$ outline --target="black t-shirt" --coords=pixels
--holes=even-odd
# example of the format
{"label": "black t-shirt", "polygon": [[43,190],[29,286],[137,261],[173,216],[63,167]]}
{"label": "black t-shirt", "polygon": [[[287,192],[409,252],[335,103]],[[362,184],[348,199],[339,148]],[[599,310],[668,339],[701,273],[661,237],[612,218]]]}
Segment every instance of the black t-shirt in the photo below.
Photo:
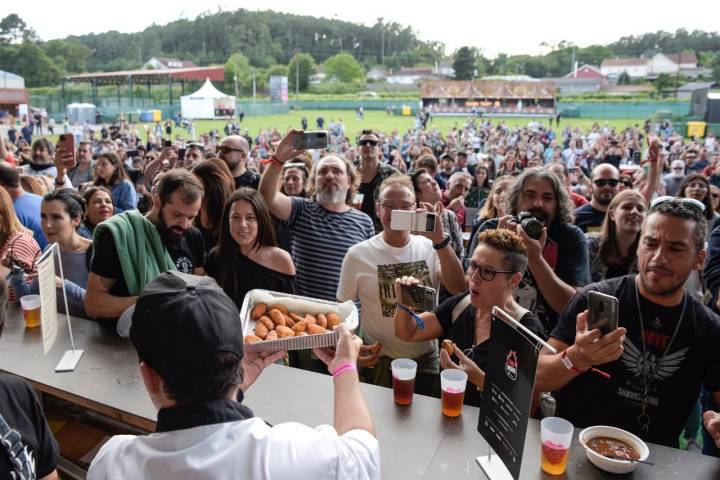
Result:
{"label": "black t-shirt", "polygon": [[[555,273],[562,281],[571,286],[583,286],[590,283],[590,273],[587,246],[585,236],[579,228],[573,225],[555,221],[548,227],[548,240],[543,251],[543,256]],[[547,303],[528,268],[522,280],[514,292],[514,298],[517,303],[536,314],[544,326],[546,334],[552,330],[557,322],[558,314]],[[491,219],[482,224],[479,229],[480,233],[489,228],[497,228],[498,219]]]}
{"label": "black t-shirt", "polygon": [[[102,230],[96,234],[94,242],[95,248],[90,267],[90,271],[102,277],[117,280],[109,292],[113,295],[120,297],[128,297],[129,293],[112,235],[109,230]],[[193,273],[194,269],[205,265],[205,249],[203,236],[197,228],[191,227],[179,242],[173,242],[163,239],[164,244],[178,271],[185,273]]]}
{"label": "black t-shirt", "polygon": [[[475,346],[475,319],[476,309],[471,303],[460,313],[453,324],[452,319],[452,312],[456,305],[469,293],[465,292],[449,298],[438,306],[435,313],[443,330],[443,334],[439,341],[440,342],[448,338],[482,369],[485,369],[490,345],[489,339]],[[544,329],[538,317],[533,312],[527,312],[520,320],[521,324],[540,337],[545,338]],[[480,407],[482,395],[476,388],[467,388],[464,403]]]}
{"label": "black t-shirt", "polygon": [[[21,451],[21,460],[34,465],[34,471],[38,479],[48,475],[56,469],[59,457],[59,448],[53,436],[43,415],[41,407],[31,386],[19,377],[10,374],[0,373],[0,413],[9,427],[20,434],[22,444],[26,447],[27,456]],[[15,478],[9,472],[14,471],[7,448],[0,444],[0,480]]]}
{"label": "black t-shirt", "polygon": [[606,213],[598,210],[593,207],[590,202],[575,209],[575,220],[574,224],[584,232],[600,232]]}
{"label": "black t-shirt", "polygon": [[[262,289],[286,293],[295,293],[295,276],[285,274],[271,269],[257,263],[242,254],[238,251],[235,256],[236,272],[242,272],[243,276],[237,276],[237,286],[226,285],[222,286],[224,291],[236,304],[239,310],[242,305],[246,293],[253,289]],[[220,260],[217,252],[217,248],[213,248],[207,256],[207,274],[217,280],[220,269],[226,267]]]}
{"label": "black t-shirt", "polygon": [[[588,291],[594,290],[617,297],[619,302],[619,325],[627,329],[623,355],[620,359],[596,367],[612,376],[609,380],[590,372],[579,375],[557,392],[557,415],[567,419],[576,427],[582,428],[592,425],[611,425],[630,431],[646,441],[674,447],[689,415],[699,396],[701,384],[712,392],[720,390],[720,356],[716,353],[720,340],[720,318],[686,292],[686,307],[676,338],[671,342],[682,308],[682,303],[670,308],[654,304],[640,295],[647,351],[643,346],[636,296],[635,275],[629,275],[589,285],[575,295],[561,316],[551,336],[569,345],[574,343],[576,328],[576,315],[587,308]],[[646,412],[650,417],[649,431],[643,432],[638,421],[644,396],[645,380],[648,384]]]}
{"label": "black t-shirt", "polygon": [[235,183],[235,188],[248,187],[257,190],[259,185],[260,178],[259,174],[251,170],[246,170],[241,176],[234,177]]}

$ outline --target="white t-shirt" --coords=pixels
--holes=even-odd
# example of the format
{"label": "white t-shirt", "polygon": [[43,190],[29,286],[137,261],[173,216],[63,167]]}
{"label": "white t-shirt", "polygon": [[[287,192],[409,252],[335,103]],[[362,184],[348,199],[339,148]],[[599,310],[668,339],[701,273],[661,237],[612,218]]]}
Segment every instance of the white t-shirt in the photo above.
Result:
{"label": "white t-shirt", "polygon": [[365,430],[353,430],[339,436],[332,426],[324,425],[314,429],[298,423],[285,423],[270,427],[260,418],[247,419],[141,436],[123,435],[114,436],[103,445],[88,470],[87,480],[106,479],[169,479],[178,480],[245,479],[341,480],[350,479],[380,479],[379,445],[377,439]]}
{"label": "white t-shirt", "polygon": [[394,280],[403,276],[412,276],[419,279],[422,284],[437,289],[439,282],[436,273],[439,267],[439,258],[429,239],[416,235],[411,235],[409,244],[401,248],[392,247],[384,241],[382,232],[373,237],[357,244],[349,249],[343,261],[337,295],[338,301],[343,301],[359,299],[361,306],[361,324],[363,335],[370,343],[378,342],[382,344],[381,355],[393,358],[415,358],[427,353],[434,348],[434,341],[416,342],[406,342],[396,338],[393,318],[397,301],[394,291]]}

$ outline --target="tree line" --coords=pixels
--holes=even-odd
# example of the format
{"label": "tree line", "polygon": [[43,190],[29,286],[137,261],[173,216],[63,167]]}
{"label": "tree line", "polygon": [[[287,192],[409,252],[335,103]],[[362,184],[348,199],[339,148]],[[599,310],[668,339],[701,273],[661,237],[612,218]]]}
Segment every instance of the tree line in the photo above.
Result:
{"label": "tree line", "polygon": [[322,65],[327,79],[351,84],[364,83],[364,72],[375,67],[394,70],[404,67],[431,66],[447,57],[453,62],[458,80],[494,74],[522,74],[538,77],[562,76],[571,71],[573,61],[598,65],[606,58],[668,52],[695,51],[702,66],[715,68],[716,78],[720,79],[720,37],[716,32],[676,30],[675,34],[663,31],[622,38],[608,45],[594,45],[581,48],[565,41],[549,46],[549,53],[542,55],[509,55],[501,53],[494,58],[487,58],[481,49],[464,46],[445,58],[445,47],[441,42],[420,40],[411,27],[379,18],[370,26],[334,19],[319,18],[269,11],[240,10],[207,12],[194,19],[179,19],[164,25],[153,25],[140,32],[122,33],[115,31],[44,41],[15,13],[0,20],[0,69],[23,75],[28,87],[57,85],[62,76],[76,73],[136,69],[152,57],[167,57],[192,61],[198,65],[224,64],[226,73],[225,90],[232,91],[236,86],[240,94],[250,94],[254,80],[256,89],[264,90],[271,75],[288,75],[289,89],[308,90],[308,78]]}

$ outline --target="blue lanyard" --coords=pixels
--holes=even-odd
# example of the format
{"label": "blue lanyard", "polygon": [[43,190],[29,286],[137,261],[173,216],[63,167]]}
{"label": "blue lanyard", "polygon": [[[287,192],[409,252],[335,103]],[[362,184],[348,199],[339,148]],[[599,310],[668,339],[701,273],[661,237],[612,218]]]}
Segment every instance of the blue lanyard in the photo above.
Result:
{"label": "blue lanyard", "polygon": [[399,303],[397,305],[398,308],[407,313],[414,319],[417,325],[421,330],[425,328],[424,322],[421,317],[411,310],[405,306]]}

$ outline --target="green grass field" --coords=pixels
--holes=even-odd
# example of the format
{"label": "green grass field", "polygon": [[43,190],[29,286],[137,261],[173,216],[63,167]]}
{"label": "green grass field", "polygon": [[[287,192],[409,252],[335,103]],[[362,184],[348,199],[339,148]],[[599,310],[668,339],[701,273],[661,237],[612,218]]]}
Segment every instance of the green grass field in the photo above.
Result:
{"label": "green grass field", "polygon": [[[276,127],[282,134],[290,128],[300,128],[300,123],[303,116],[308,119],[309,129],[315,129],[315,121],[318,116],[322,116],[325,120],[325,128],[327,128],[331,120],[341,118],[345,126],[347,136],[353,140],[362,129],[372,128],[389,133],[396,128],[401,134],[414,126],[415,116],[389,116],[383,111],[367,111],[363,120],[357,118],[354,110],[304,110],[302,111],[292,111],[286,114],[258,116],[246,116],[241,125],[242,129],[249,129],[251,135],[255,135],[261,130]],[[467,117],[434,117],[428,125],[429,128],[437,128],[441,133],[445,134],[455,125],[461,128]],[[588,131],[595,122],[604,125],[606,119],[576,118],[562,118],[560,130],[569,125],[573,127],[579,127],[584,131]],[[227,122],[223,120],[201,120],[196,122],[196,131],[198,135],[216,128],[223,134],[223,127]],[[511,118],[501,117],[490,118],[494,125],[502,121],[511,127],[527,125],[533,118],[527,117],[515,117]],[[620,130],[630,126],[643,124],[644,119],[611,119],[607,121],[610,126]],[[173,129],[173,135],[179,135],[183,138],[189,138],[186,129]],[[57,143],[58,135],[47,136]],[[138,124],[138,131],[143,132],[142,124]]]}

